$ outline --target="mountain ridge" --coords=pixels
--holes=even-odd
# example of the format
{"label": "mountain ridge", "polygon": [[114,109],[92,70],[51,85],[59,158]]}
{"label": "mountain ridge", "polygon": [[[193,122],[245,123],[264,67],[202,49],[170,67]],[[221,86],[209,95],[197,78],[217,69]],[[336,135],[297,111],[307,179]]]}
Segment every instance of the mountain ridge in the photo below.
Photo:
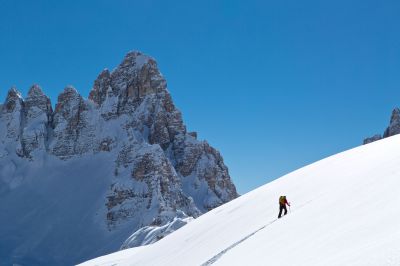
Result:
{"label": "mountain ridge", "polygon": [[[98,188],[97,197],[90,198],[97,209],[92,221],[84,221],[95,231],[109,236],[119,235],[106,250],[100,247],[108,237],[88,241],[96,246],[85,254],[71,255],[68,262],[60,261],[61,248],[51,251],[52,258],[39,264],[71,264],[98,253],[114,251],[123,245],[125,240],[141,228],[149,226],[164,227],[178,217],[184,221],[190,221],[189,217],[196,217],[238,196],[220,153],[206,142],[198,140],[196,133],[187,132],[181,113],[175,106],[168,90],[166,81],[160,72],[154,59],[136,50],[126,55],[121,64],[112,71],[103,70],[96,79],[87,99],[83,98],[74,87],[68,86],[59,94],[54,110],[50,100],[38,85],[33,85],[24,99],[15,87],[9,90],[4,104],[0,106],[0,198],[14,200],[20,213],[0,204],[0,210],[13,213],[13,220],[19,220],[28,209],[18,191],[38,191],[45,197],[46,192],[39,188],[27,188],[35,181],[43,186],[48,186],[46,182],[52,183],[48,190],[58,190],[60,195],[55,195],[62,210],[69,207],[61,196],[76,204],[75,200],[61,191],[46,176],[46,172],[51,173],[53,179],[68,186],[74,184],[79,191],[79,181],[92,174],[101,180],[100,184],[93,184],[93,189]],[[0,246],[10,251],[5,256],[15,263],[35,265],[36,252],[19,253],[22,243],[33,241],[29,236],[23,235],[8,243],[0,241]],[[74,176],[70,184],[57,175],[57,167],[66,172],[65,165],[75,166],[80,172],[67,171]],[[47,245],[54,240],[41,225],[44,240],[38,244],[37,253],[49,252]],[[0,234],[7,238],[17,233],[20,228],[7,224]],[[85,194],[91,193],[89,186],[75,196],[85,202]],[[102,173],[94,169],[97,162],[105,165]],[[49,205],[48,199],[36,199],[38,205]],[[49,216],[63,216],[61,210],[54,210]],[[78,209],[70,215],[85,215],[84,210]],[[79,239],[79,232],[72,228],[71,234]],[[86,161],[90,166],[88,170],[82,164]],[[66,241],[66,247],[71,246],[73,241]],[[130,243],[141,244],[134,239]],[[37,206],[37,213],[42,210]],[[70,193],[74,191],[65,189]]]}
{"label": "mountain ridge", "polygon": [[396,135],[400,133],[400,109],[398,108],[394,108],[392,112],[390,120],[389,125],[385,130],[383,134],[375,134],[374,136],[370,137],[364,139],[363,143],[364,145],[376,141],[389,137]]}

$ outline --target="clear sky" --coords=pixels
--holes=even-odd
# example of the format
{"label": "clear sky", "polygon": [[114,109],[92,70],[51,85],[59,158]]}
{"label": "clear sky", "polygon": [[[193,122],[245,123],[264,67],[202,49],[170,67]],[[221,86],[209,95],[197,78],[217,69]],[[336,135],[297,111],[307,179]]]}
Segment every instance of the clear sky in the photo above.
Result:
{"label": "clear sky", "polygon": [[207,140],[221,152],[240,193],[244,193],[295,169],[338,152],[360,145],[364,137],[383,131],[389,121],[391,110],[400,103],[400,1],[343,0],[331,1],[267,1],[205,0],[201,1],[111,0],[84,1],[20,0],[0,0],[0,99],[4,100],[7,90],[14,84],[25,96],[30,84],[39,83],[55,103],[57,96],[66,85],[73,84],[86,98],[96,76],[105,68],[113,69],[129,50],[140,50],[154,57],[167,80],[169,89],[176,104],[183,113],[188,129],[199,133],[199,138]]}

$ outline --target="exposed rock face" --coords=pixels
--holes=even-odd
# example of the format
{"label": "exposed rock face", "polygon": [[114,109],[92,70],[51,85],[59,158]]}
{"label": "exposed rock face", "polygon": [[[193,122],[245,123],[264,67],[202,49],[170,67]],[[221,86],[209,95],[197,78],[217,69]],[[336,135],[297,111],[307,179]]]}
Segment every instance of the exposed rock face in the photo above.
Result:
{"label": "exposed rock face", "polygon": [[[17,178],[18,170],[14,167],[16,158],[23,167],[28,169],[44,158],[56,158],[61,165],[87,158],[95,158],[107,155],[114,171],[106,174],[109,181],[102,194],[98,196],[104,207],[97,211],[102,215],[100,220],[110,234],[129,228],[133,232],[147,226],[164,226],[170,223],[178,214],[182,217],[197,217],[203,213],[233,199],[238,196],[221,155],[205,141],[199,141],[195,132],[188,133],[182,119],[181,113],[175,106],[167,89],[167,83],[159,71],[154,59],[139,52],[130,52],[113,72],[104,70],[95,81],[87,101],[72,87],[68,87],[60,94],[54,111],[49,99],[37,85],[32,86],[25,101],[16,89],[11,89],[4,104],[0,106],[0,173],[8,173],[0,177],[0,181],[10,185],[10,190],[21,183],[9,181]],[[143,242],[130,238],[129,245]],[[115,251],[110,248],[107,252]]]}
{"label": "exposed rock face", "polygon": [[52,141],[49,145],[51,153],[62,159],[69,158],[76,155],[80,155],[92,151],[96,137],[95,132],[95,121],[90,119],[93,115],[94,112],[90,109],[89,103],[84,100],[73,87],[67,87],[59,96],[53,117],[52,130],[53,132]]}
{"label": "exposed rock face", "polygon": [[363,143],[364,145],[367,144],[371,143],[375,141],[377,141],[383,138],[382,137],[380,134],[377,134],[373,136],[368,138],[364,139]]}
{"label": "exposed rock face", "polygon": [[392,113],[389,126],[385,131],[383,137],[384,138],[392,136],[400,133],[400,110],[399,108],[395,108],[392,112]]}
{"label": "exposed rock face", "polygon": [[21,139],[22,153],[24,157],[31,158],[31,154],[34,150],[38,149],[42,150],[46,150],[46,146],[48,142],[48,132],[49,126],[51,122],[53,112],[50,100],[47,96],[45,96],[41,89],[38,85],[33,85],[30,89],[28,93],[28,97],[24,100],[24,114],[23,118]]}
{"label": "exposed rock face", "polygon": [[380,134],[379,134],[372,136],[374,137],[366,138],[363,142],[363,144],[367,144],[375,141],[395,135],[399,134],[400,132],[400,110],[399,108],[395,108],[392,112],[392,113],[389,126],[388,127],[384,132],[382,137]]}
{"label": "exposed rock face", "polygon": [[3,132],[7,133],[1,138],[6,140],[3,142],[11,141],[19,140],[21,127],[24,104],[23,100],[20,93],[15,88],[11,88],[8,93],[5,102],[3,105],[1,114],[0,118],[2,122],[2,126],[6,128]]}

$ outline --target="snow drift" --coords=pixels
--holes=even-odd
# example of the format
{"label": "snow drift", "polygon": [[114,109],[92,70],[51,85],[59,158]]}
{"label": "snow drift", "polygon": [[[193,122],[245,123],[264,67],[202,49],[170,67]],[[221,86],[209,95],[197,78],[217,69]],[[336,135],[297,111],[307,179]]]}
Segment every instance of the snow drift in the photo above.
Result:
{"label": "snow drift", "polygon": [[[156,243],[146,246],[124,250],[86,262],[82,265],[245,265],[400,265],[400,213],[399,208],[400,194],[397,190],[400,186],[400,136],[395,136],[332,156],[300,169],[261,187],[209,212]],[[278,221],[278,197],[285,194],[292,203],[291,213]]]}

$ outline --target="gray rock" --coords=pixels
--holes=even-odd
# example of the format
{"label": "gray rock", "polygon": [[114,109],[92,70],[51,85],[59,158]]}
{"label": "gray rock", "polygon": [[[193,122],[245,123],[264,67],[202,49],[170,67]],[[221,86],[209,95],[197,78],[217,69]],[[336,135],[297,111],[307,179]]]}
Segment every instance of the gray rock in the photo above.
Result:
{"label": "gray rock", "polygon": [[400,110],[399,108],[395,108],[392,112],[392,113],[389,126],[385,131],[383,137],[384,138],[392,136],[400,133]]}
{"label": "gray rock", "polygon": [[368,138],[364,139],[363,143],[364,145],[367,144],[377,141],[383,138],[382,137],[380,134],[377,134],[373,136]]}
{"label": "gray rock", "polygon": [[28,93],[28,97],[24,100],[24,117],[21,125],[22,127],[21,139],[22,153],[24,157],[31,158],[31,154],[34,150],[39,149],[47,149],[47,142],[49,130],[48,131],[52,118],[52,114],[53,112],[50,100],[42,91],[38,85],[33,85],[30,89]]}
{"label": "gray rock", "polygon": [[[8,91],[7,96],[2,108],[0,116],[0,125],[2,124],[6,129],[1,131],[5,135],[1,136],[4,143],[9,142],[15,142],[20,143],[22,120],[24,109],[24,101],[20,92],[16,88],[12,88]],[[18,147],[20,150],[20,145]]]}
{"label": "gray rock", "polygon": [[[139,52],[129,52],[120,65],[113,71],[104,70],[97,78],[89,95],[89,99],[85,99],[71,86],[65,88],[58,98],[54,111],[49,99],[37,85],[32,86],[25,101],[16,89],[11,89],[4,104],[0,107],[0,159],[17,155],[27,162],[25,168],[34,167],[33,163],[49,156],[58,158],[61,163],[75,162],[77,158],[86,157],[97,158],[106,154],[110,158],[109,163],[113,165],[114,173],[107,176],[109,180],[106,194],[98,195],[100,201],[104,201],[104,211],[102,221],[110,234],[124,228],[130,227],[132,232],[150,226],[162,227],[168,224],[178,215],[194,218],[239,196],[220,153],[206,142],[198,140],[195,132],[188,133],[180,112],[175,106],[168,90],[166,81],[160,72],[154,59]],[[129,243],[143,243],[131,238]]]}
{"label": "gray rock", "polygon": [[375,141],[395,135],[399,134],[400,132],[400,110],[399,108],[395,108],[392,112],[389,126],[387,127],[382,136],[379,134],[374,135],[373,137],[366,138],[363,142],[363,144],[367,144]]}
{"label": "gray rock", "polygon": [[92,115],[92,110],[89,105],[73,87],[70,86],[65,88],[63,92],[59,95],[52,121],[52,137],[49,146],[50,152],[62,159],[66,159],[74,156],[79,155],[93,151],[95,137],[95,130],[94,121],[91,119]]}

